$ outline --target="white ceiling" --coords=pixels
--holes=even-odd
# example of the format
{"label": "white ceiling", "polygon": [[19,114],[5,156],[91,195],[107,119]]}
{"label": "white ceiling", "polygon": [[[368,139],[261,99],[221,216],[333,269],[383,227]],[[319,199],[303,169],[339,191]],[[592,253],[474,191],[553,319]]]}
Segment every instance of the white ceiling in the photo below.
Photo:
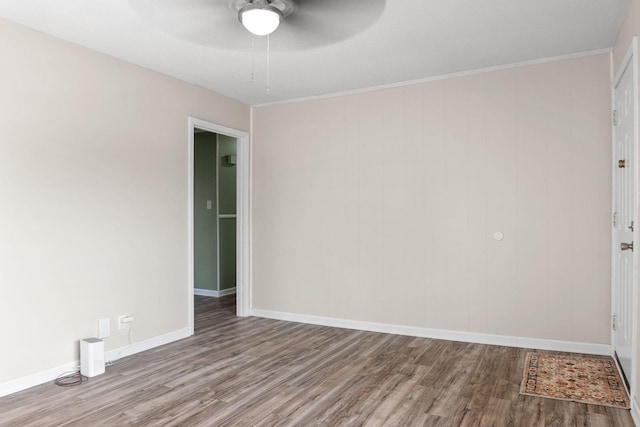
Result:
{"label": "white ceiling", "polygon": [[[359,34],[329,45],[302,50],[278,48],[276,34],[272,36],[270,63],[271,94],[266,94],[266,43],[264,38],[256,39],[254,58],[255,83],[251,82],[252,69],[251,38],[247,35],[245,41],[218,39],[215,46],[192,42],[177,37],[150,24],[148,19],[131,7],[128,0],[0,0],[0,16],[81,45],[209,89],[251,105],[255,105],[328,94],[433,77],[463,71],[609,48],[613,45],[630,0],[388,0],[380,17]],[[240,25],[234,12],[229,9],[229,25]],[[216,3],[230,0],[209,0]]]}

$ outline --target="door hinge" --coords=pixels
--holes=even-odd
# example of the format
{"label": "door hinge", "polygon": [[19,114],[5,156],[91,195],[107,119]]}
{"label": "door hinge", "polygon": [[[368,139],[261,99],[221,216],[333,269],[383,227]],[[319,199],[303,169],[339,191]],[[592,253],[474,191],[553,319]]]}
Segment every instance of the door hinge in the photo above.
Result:
{"label": "door hinge", "polygon": [[617,125],[618,123],[618,110],[613,110],[612,113],[612,123],[613,125]]}
{"label": "door hinge", "polygon": [[614,314],[612,316],[612,330],[617,330],[617,316],[618,315]]}
{"label": "door hinge", "polygon": [[614,228],[617,228],[618,224],[618,213],[616,212],[615,211],[612,215],[612,224]]}

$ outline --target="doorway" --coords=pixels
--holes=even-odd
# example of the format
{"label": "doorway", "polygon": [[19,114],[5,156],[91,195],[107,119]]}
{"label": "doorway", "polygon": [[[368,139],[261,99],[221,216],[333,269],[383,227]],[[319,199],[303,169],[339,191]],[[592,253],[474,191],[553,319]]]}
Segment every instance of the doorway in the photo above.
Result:
{"label": "doorway", "polygon": [[195,296],[219,297],[236,294],[236,181],[237,139],[229,136],[218,134],[196,128],[194,132],[194,276]]}
{"label": "doorway", "polygon": [[637,38],[634,37],[632,45],[626,55],[613,82],[612,91],[613,108],[612,181],[612,340],[613,354],[619,365],[632,396],[635,396],[636,348],[636,339],[638,260],[637,251],[638,221],[637,217],[638,147],[638,122],[637,55]]}
{"label": "doorway", "polygon": [[[188,305],[190,335],[194,334],[194,295],[196,287],[195,276],[195,228],[194,214],[196,209],[194,196],[195,182],[195,147],[196,133],[205,133],[214,134],[227,141],[235,141],[236,155],[224,154],[228,157],[221,160],[225,166],[225,174],[233,173],[235,177],[235,210],[232,227],[236,237],[230,243],[235,246],[235,271],[230,275],[228,269],[225,273],[228,281],[235,278],[236,308],[236,316],[248,316],[250,307],[249,256],[249,231],[249,137],[247,132],[219,125],[196,118],[190,117],[188,121],[188,216],[188,238],[189,292]],[[229,222],[231,213],[222,213],[219,219],[225,222],[224,231],[227,235],[226,243],[229,244]],[[226,196],[225,201],[227,209],[230,198]],[[211,198],[211,212],[215,204]],[[209,207],[206,203],[205,209]]]}

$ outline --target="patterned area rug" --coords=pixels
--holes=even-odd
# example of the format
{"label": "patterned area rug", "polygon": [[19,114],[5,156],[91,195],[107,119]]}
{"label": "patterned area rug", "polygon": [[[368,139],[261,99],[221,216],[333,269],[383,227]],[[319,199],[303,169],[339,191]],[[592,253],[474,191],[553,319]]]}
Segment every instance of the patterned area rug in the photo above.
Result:
{"label": "patterned area rug", "polygon": [[529,352],[527,356],[520,393],[526,395],[615,407],[629,409],[630,402],[614,360],[610,357],[570,355],[561,354]]}

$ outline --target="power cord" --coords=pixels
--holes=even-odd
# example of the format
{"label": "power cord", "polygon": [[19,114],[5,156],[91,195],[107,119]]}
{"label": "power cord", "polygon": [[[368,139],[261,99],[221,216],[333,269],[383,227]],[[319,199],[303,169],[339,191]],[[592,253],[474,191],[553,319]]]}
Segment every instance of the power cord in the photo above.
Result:
{"label": "power cord", "polygon": [[132,331],[133,323],[131,322],[130,321],[128,331],[128,335],[129,347],[133,346],[132,345]]}
{"label": "power cord", "polygon": [[68,371],[59,375],[54,381],[55,384],[62,387],[70,387],[79,385],[88,380],[88,378],[80,373],[80,371]]}
{"label": "power cord", "polygon": [[128,326],[128,332],[127,330],[128,338],[128,344],[125,349],[120,349],[117,358],[109,360],[105,362],[106,367],[108,367],[112,366],[120,360],[123,356],[122,357],[122,352],[128,350],[132,347],[133,343],[132,338],[132,331],[133,323],[129,321]]}

